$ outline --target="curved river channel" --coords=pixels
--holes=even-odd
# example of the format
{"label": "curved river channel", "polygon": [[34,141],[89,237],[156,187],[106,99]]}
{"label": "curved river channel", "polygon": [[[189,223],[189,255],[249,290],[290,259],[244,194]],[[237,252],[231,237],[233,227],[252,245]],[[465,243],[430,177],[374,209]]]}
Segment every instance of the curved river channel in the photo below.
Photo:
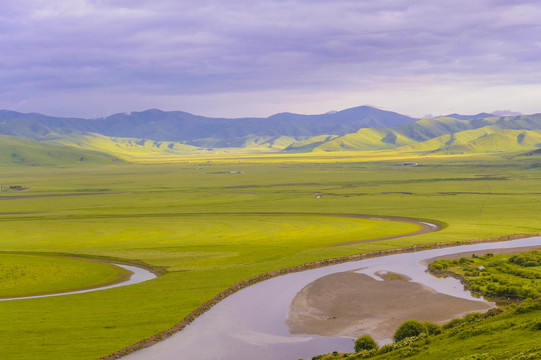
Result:
{"label": "curved river channel", "polygon": [[237,359],[285,360],[308,359],[317,354],[339,351],[348,352],[353,351],[352,337],[337,337],[297,334],[291,334],[285,321],[292,302],[298,293],[308,285],[319,279],[335,273],[354,272],[367,275],[382,282],[381,274],[387,272],[404,275],[412,282],[421,284],[432,292],[477,302],[486,309],[495,305],[474,297],[454,278],[437,278],[427,273],[425,264],[427,260],[442,256],[454,257],[466,252],[486,252],[490,250],[532,247],[541,247],[541,237],[531,237],[526,239],[443,248],[380,257],[345,263],[275,277],[248,287],[227,297],[182,330],[159,343],[126,356],[129,360],[164,359],[175,359],[222,360]]}
{"label": "curved river channel", "polygon": [[142,282],[156,278],[156,274],[153,273],[145,268],[134,266],[118,264],[112,264],[125,269],[131,272],[133,274],[127,280],[109,285],[87,289],[56,293],[40,295],[28,296],[22,297],[4,298],[0,299],[0,301],[7,301],[29,299],[49,297],[84,293],[108,289],[118,287],[136,284]]}

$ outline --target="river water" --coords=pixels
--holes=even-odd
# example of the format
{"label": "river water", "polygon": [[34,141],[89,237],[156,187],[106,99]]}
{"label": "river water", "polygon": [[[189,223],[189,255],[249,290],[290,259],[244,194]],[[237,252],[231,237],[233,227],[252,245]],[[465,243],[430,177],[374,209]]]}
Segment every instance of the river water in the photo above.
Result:
{"label": "river water", "polygon": [[318,278],[334,273],[348,271],[355,271],[381,280],[376,273],[388,271],[404,275],[440,293],[473,301],[486,301],[472,296],[469,292],[464,290],[459,281],[453,278],[436,278],[428,273],[423,262],[436,257],[454,255],[466,252],[479,252],[495,249],[505,249],[527,247],[541,247],[541,236],[518,240],[470,245],[428,250],[411,253],[399,254],[351,262],[284,275],[261,282],[237,292],[220,302],[181,331],[166,339],[150,347],[131,354],[125,358],[132,360],[163,359],[223,360],[242,359],[283,360],[310,359],[313,355],[335,351],[348,352],[353,351],[352,338],[329,337],[299,334],[293,335],[289,333],[285,320],[291,301],[300,290]]}

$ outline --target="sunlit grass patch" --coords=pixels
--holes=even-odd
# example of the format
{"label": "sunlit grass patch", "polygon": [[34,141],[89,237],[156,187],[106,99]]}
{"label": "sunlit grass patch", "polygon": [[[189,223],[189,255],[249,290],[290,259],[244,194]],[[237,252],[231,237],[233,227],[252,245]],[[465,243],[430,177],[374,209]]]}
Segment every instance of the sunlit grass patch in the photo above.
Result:
{"label": "sunlit grass patch", "polygon": [[25,254],[14,254],[0,253],[0,298],[36,295],[70,291],[94,287],[118,281],[128,274],[127,270],[105,263],[59,256],[48,256]]}

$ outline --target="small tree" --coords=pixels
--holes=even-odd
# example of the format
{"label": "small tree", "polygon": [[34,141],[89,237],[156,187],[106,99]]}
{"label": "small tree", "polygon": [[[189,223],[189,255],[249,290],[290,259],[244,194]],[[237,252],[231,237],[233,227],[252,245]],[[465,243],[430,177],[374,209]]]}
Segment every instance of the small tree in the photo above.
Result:
{"label": "small tree", "polygon": [[428,331],[425,325],[420,322],[416,320],[408,320],[401,325],[396,331],[393,337],[394,341],[398,342],[408,337],[418,336],[422,333],[428,334]]}
{"label": "small tree", "polygon": [[373,338],[369,335],[364,335],[355,340],[354,344],[354,348],[355,352],[359,352],[363,350],[368,350],[377,349],[378,345]]}

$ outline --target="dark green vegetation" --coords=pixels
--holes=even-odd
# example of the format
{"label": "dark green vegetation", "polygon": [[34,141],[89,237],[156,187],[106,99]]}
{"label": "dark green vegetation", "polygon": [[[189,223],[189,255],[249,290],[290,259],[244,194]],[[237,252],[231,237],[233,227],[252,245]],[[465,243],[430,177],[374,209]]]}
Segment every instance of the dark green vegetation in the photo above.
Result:
{"label": "dark green vegetation", "polygon": [[[412,245],[474,240],[523,233],[541,233],[538,211],[541,200],[541,154],[523,155],[519,153],[427,157],[406,153],[350,153],[240,155],[214,154],[182,157],[175,155],[166,160],[149,157],[149,164],[123,164],[107,161],[107,165],[68,167],[30,167],[1,163],[0,185],[23,185],[27,190],[0,192],[0,251],[78,254],[143,262],[164,271],[165,275],[155,280],[132,286],[76,295],[0,303],[0,332],[10,335],[0,338],[0,357],[11,359],[93,359],[106,355],[173,326],[201,304],[235,283],[255,275],[316,260]],[[416,231],[416,225],[398,222],[372,221],[344,216],[359,213],[439,220],[447,226],[440,232],[396,239],[339,246],[345,243]],[[521,338],[508,333],[510,351],[522,344]],[[483,351],[472,346],[456,351],[460,356]],[[529,328],[521,329],[520,336],[536,334]],[[405,161],[416,161],[420,166],[399,166]],[[498,351],[506,351],[504,342],[500,341]]]}
{"label": "dark green vegetation", "polygon": [[502,298],[535,299],[541,295],[541,252],[533,251],[515,255],[496,255],[490,254],[480,257],[474,255],[470,258],[463,257],[456,260],[439,260],[429,265],[429,270],[433,272],[450,274],[463,279],[466,287],[478,293],[491,297]]}
{"label": "dark green vegetation", "polygon": [[378,346],[378,345],[373,338],[369,335],[364,335],[355,340],[354,344],[354,348],[355,352],[359,352],[363,350],[377,350]]}
{"label": "dark green vegetation", "polygon": [[428,334],[428,330],[426,326],[420,322],[416,320],[408,320],[398,327],[392,338],[395,342],[399,342],[409,337],[419,336],[422,333]]}

